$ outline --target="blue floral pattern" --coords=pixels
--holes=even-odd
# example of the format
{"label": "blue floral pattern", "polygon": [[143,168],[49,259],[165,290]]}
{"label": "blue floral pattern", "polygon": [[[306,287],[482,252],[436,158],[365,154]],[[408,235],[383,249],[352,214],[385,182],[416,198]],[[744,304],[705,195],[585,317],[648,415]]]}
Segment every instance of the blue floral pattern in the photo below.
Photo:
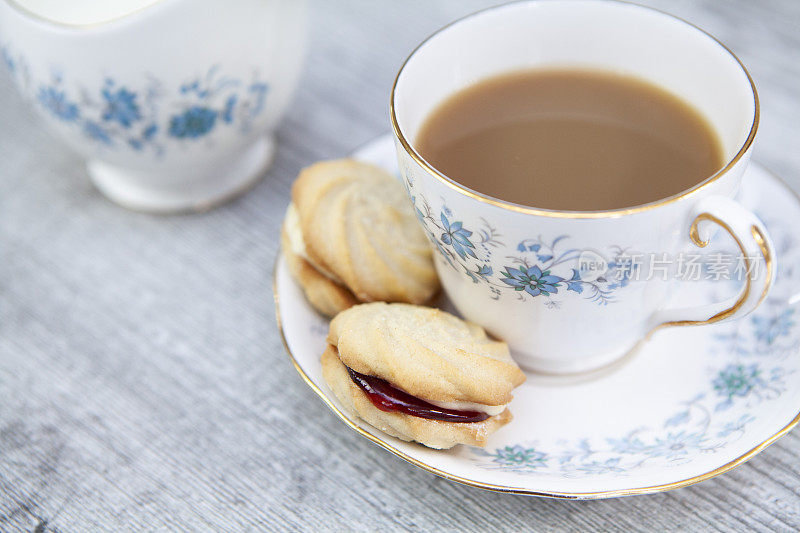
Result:
{"label": "blue floral pattern", "polygon": [[[72,86],[58,71],[54,71],[50,79],[44,81],[31,79],[24,56],[13,54],[7,46],[1,47],[3,61],[12,75],[25,91],[34,93],[36,103],[50,116],[107,149],[131,149],[135,151],[149,150],[156,155],[163,154],[166,139],[189,143],[208,138],[222,126],[238,128],[243,134],[249,132],[253,122],[265,109],[269,86],[254,72],[250,81],[239,80],[222,75],[218,66],[211,67],[205,74],[186,81],[175,88],[169,88],[151,76],[144,76],[135,87],[107,77],[100,88]],[[170,107],[168,111],[163,109],[167,103]]]}
{"label": "blue floral pattern", "polygon": [[[800,344],[800,335],[793,319],[794,310],[783,303],[779,313],[773,314],[769,307],[743,322],[724,326],[725,332],[715,336],[729,347],[736,345],[735,351],[725,351],[728,358],[723,366],[709,369],[707,389],[681,404],[660,425],[635,429],[624,435],[591,442],[584,438],[575,442],[559,441],[555,448],[545,449],[535,441],[514,444],[491,450],[472,448],[472,458],[481,468],[502,470],[521,474],[551,474],[555,471],[564,476],[600,475],[623,476],[640,467],[656,464],[668,465],[690,463],[699,453],[714,453],[743,435],[748,425],[757,419],[747,409],[777,399],[788,389],[784,378],[795,371],[780,364],[784,352],[775,346],[784,341],[794,357]],[[730,354],[734,354],[738,361],[730,362]],[[765,344],[771,346],[771,352],[764,351]],[[736,404],[739,409],[729,409]]]}
{"label": "blue floral pattern", "polygon": [[41,106],[57,118],[65,122],[75,122],[80,116],[80,112],[77,104],[69,100],[65,93],[57,87],[51,86],[49,87],[43,86],[39,88],[37,95],[37,100]]}
{"label": "blue floral pattern", "polygon": [[504,277],[501,281],[512,287],[518,292],[523,290],[532,296],[538,296],[542,294],[546,296],[557,293],[560,285],[564,280],[563,278],[550,274],[550,270],[543,271],[535,265],[522,270],[511,267],[506,267],[505,272],[502,273]]}
{"label": "blue floral pattern", "polygon": [[[638,427],[622,435],[572,441],[560,440],[546,447],[535,441],[515,443],[491,450],[471,448],[471,458],[481,468],[506,471],[524,475],[560,475],[566,477],[578,477],[587,475],[625,476],[644,466],[669,466],[689,463],[699,456],[716,453],[743,436],[766,402],[777,402],[789,389],[788,383],[797,370],[796,358],[800,347],[800,330],[796,318],[796,309],[789,304],[784,294],[794,294],[798,279],[800,274],[789,261],[779,265],[775,295],[770,297],[748,318],[736,322],[714,326],[712,353],[719,363],[708,368],[705,388],[693,397],[678,404],[672,413],[661,422],[650,427]],[[520,244],[529,252],[550,255],[550,251],[542,247],[539,241]],[[777,251],[785,256],[798,244],[788,236]],[[777,234],[782,227],[780,222],[768,225]]]}
{"label": "blue floral pattern", "polygon": [[505,468],[520,471],[525,471],[534,470],[546,466],[547,462],[547,455],[538,451],[533,447],[528,448],[518,445],[495,449],[495,451],[487,454],[491,461]]}
{"label": "blue floral pattern", "polygon": [[99,124],[91,120],[87,120],[84,124],[83,129],[83,133],[88,137],[103,144],[109,145],[112,143],[112,139],[106,130]]}
{"label": "blue floral pattern", "polygon": [[736,364],[731,364],[720,370],[713,382],[713,387],[717,394],[731,400],[734,396],[745,397],[751,393],[757,387],[762,386],[763,382],[760,376],[761,372],[757,364],[748,365]]}
{"label": "blue floral pattern", "polygon": [[138,105],[136,101],[137,95],[133,92],[124,87],[116,89],[112,80],[106,80],[106,86],[102,91],[102,95],[106,103],[106,107],[102,115],[102,120],[106,122],[118,122],[123,128],[128,128],[135,122],[142,118]]}
{"label": "blue floral pattern", "polygon": [[[469,228],[444,204],[437,217],[427,200],[421,194],[414,194],[410,174],[406,174],[405,183],[417,217],[423,224],[430,241],[434,244],[441,259],[451,268],[468,277],[475,283],[485,284],[489,289],[493,299],[499,299],[505,294],[514,294],[518,299],[545,298],[547,308],[558,309],[561,301],[552,299],[562,290],[573,293],[601,305],[606,305],[615,301],[615,292],[627,286],[638,265],[632,265],[616,259],[608,263],[606,271],[600,276],[590,279],[583,279],[580,271],[570,265],[575,265],[584,250],[565,246],[569,239],[566,234],[547,241],[541,237],[523,239],[514,248],[514,252],[505,256],[507,264],[497,273],[490,264],[494,253],[505,249],[506,245],[499,231],[482,218],[478,227]],[[610,252],[616,258],[623,257],[624,249],[615,246]]]}
{"label": "blue floral pattern", "polygon": [[196,138],[204,136],[213,129],[217,118],[217,111],[205,107],[194,106],[181,114],[173,116],[170,120],[169,131],[169,135],[178,138]]}
{"label": "blue floral pattern", "polygon": [[472,232],[464,228],[462,222],[458,221],[451,223],[450,222],[443,211],[440,216],[444,231],[440,238],[443,243],[452,247],[455,252],[464,260],[468,255],[476,259],[477,257],[474,251],[475,245],[468,239],[472,236]]}
{"label": "blue floral pattern", "polygon": [[753,321],[754,333],[759,342],[771,346],[782,337],[786,336],[794,325],[794,309],[789,308],[770,316],[756,316]]}

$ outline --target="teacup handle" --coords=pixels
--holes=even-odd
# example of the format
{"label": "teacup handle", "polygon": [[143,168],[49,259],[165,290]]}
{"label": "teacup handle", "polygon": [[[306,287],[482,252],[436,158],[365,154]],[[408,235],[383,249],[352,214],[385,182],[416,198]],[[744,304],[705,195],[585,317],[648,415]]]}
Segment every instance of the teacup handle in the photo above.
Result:
{"label": "teacup handle", "polygon": [[770,237],[762,222],[749,210],[733,199],[723,196],[710,196],[698,201],[693,208],[691,213],[692,221],[689,232],[690,239],[696,246],[703,248],[709,244],[713,226],[718,226],[728,232],[738,245],[746,270],[744,287],[739,295],[718,303],[675,309],[657,311],[650,318],[650,333],[660,328],[669,326],[702,325],[737,319],[753,311],[765,298],[774,280],[775,274],[775,251]]}

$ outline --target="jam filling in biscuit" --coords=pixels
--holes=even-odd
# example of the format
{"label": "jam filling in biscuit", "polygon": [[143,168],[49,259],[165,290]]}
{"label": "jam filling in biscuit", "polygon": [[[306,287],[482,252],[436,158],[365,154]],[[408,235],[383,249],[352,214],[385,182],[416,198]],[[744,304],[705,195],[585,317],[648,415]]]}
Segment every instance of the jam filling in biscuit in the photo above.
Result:
{"label": "jam filling in biscuit", "polygon": [[383,379],[358,373],[350,368],[346,367],[352,380],[366,395],[379,410],[390,412],[400,412],[410,415],[428,419],[450,422],[482,422],[491,416],[483,412],[445,409],[431,404],[396,388]]}

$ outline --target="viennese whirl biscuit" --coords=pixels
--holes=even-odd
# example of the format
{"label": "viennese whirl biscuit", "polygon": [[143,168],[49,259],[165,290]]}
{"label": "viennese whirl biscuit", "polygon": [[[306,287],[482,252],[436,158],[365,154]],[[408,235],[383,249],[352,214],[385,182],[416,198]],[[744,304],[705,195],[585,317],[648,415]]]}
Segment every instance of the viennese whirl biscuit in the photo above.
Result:
{"label": "viennese whirl biscuit", "polygon": [[359,303],[353,294],[340,283],[333,280],[316,269],[306,258],[302,235],[299,235],[299,223],[298,216],[293,204],[289,205],[281,233],[281,246],[290,273],[303,289],[305,295],[311,305],[321,313],[328,316],[334,316],[339,312]]}
{"label": "viennese whirl biscuit", "polygon": [[337,397],[347,409],[380,430],[404,440],[413,440],[433,448],[449,448],[459,443],[483,446],[490,434],[511,420],[511,415],[506,406],[512,398],[511,391],[525,380],[525,376],[510,356],[507,344],[489,338],[481,327],[434,308],[403,304],[372,303],[354,306],[336,316],[329,327],[328,345],[321,359],[323,376]]}
{"label": "viennese whirl biscuit", "polygon": [[413,213],[400,182],[378,167],[354,160],[344,159],[318,163],[302,170],[292,189],[292,200],[284,224],[282,241],[291,272],[303,288],[310,302],[321,312],[330,316],[358,302],[380,301],[422,303],[429,301],[439,288],[429,244]]}

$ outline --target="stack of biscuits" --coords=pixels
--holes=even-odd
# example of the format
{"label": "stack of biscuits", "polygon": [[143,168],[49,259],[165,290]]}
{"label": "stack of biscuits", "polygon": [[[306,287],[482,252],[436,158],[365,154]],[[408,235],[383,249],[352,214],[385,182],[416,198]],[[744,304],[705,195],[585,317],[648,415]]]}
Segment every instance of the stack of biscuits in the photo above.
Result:
{"label": "stack of biscuits", "polygon": [[526,379],[511,357],[506,343],[490,339],[483,328],[440,310],[420,305],[430,302],[439,289],[431,248],[408,202],[401,182],[379,168],[353,159],[320,162],[303,170],[294,184],[281,235],[282,251],[290,272],[315,310],[333,319],[321,361],[324,379],[348,413],[395,437],[442,450],[460,444],[484,446],[490,434],[512,420],[507,405],[512,398],[511,391]]}
{"label": "stack of biscuits", "polygon": [[287,210],[282,232],[282,247],[290,272],[301,286],[311,305],[324,315],[332,316],[349,307],[364,302],[382,301],[420,304],[428,302],[440,289],[428,241],[413,214],[400,181],[378,167],[349,159],[319,162],[303,170],[292,187],[292,202]]}

